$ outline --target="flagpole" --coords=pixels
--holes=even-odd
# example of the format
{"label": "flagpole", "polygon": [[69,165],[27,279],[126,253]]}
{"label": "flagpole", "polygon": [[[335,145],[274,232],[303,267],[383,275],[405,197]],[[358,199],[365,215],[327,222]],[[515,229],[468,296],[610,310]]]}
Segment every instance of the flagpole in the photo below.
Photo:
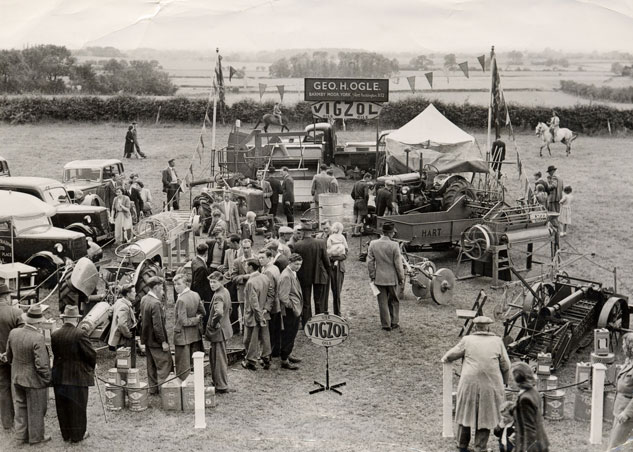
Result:
{"label": "flagpole", "polygon": [[[494,70],[493,65],[496,65],[496,60],[494,56],[494,45],[491,48],[491,65],[490,69],[491,77],[489,103],[488,113],[487,132],[486,160],[488,169],[490,167],[491,133],[492,107],[493,98],[494,76]],[[487,171],[485,185],[488,189],[488,173]]]}
{"label": "flagpole", "polygon": [[[215,185],[215,172],[216,150],[216,129],[217,107],[217,89],[218,91],[217,82],[217,71],[214,70],[214,84],[213,107],[212,130],[211,153],[211,184],[213,188]],[[216,48],[216,54],[219,56],[219,48]],[[219,63],[219,58],[217,60]]]}

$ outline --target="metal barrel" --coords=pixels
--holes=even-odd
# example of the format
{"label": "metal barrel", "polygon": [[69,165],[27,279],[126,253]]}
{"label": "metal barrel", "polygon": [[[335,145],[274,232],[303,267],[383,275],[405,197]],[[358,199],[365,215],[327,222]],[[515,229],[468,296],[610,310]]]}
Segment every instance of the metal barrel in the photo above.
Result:
{"label": "metal barrel", "polygon": [[575,303],[579,301],[585,297],[586,291],[582,289],[578,289],[570,295],[554,305],[542,308],[539,314],[544,317],[549,317],[564,311],[570,307]]}

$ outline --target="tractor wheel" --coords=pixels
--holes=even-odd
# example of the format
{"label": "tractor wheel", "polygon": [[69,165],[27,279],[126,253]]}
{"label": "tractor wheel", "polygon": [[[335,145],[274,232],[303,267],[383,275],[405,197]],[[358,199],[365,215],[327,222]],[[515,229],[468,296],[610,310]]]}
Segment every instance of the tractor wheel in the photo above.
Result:
{"label": "tractor wheel", "polygon": [[464,179],[458,178],[453,181],[446,189],[443,195],[442,202],[442,210],[448,210],[460,196],[465,195],[472,199],[476,199],[476,195],[473,186],[469,182]]}
{"label": "tractor wheel", "polygon": [[[144,260],[143,267],[139,275],[138,279],[136,283],[136,287],[137,300],[138,302],[150,291],[149,284],[150,279],[155,276],[163,277],[163,271],[159,265]],[[166,296],[165,290],[164,292],[164,296]]]}
{"label": "tractor wheel", "polygon": [[71,282],[71,276],[72,272],[67,272],[59,284],[58,300],[59,304],[59,312],[62,313],[66,305],[68,305],[80,307],[82,301],[86,302],[87,297],[73,286]]}

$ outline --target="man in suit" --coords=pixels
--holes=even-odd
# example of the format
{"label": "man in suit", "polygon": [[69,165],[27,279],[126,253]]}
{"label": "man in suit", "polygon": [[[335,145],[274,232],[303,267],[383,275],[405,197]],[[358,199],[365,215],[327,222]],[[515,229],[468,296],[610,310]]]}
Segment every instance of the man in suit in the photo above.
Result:
{"label": "man in suit", "polygon": [[207,265],[207,260],[208,246],[204,243],[199,243],[196,248],[196,254],[191,263],[192,278],[191,281],[190,289],[198,294],[203,303],[205,309],[205,313],[203,317],[203,328],[206,328],[210,309],[210,305],[213,294],[208,282],[209,271]]}
{"label": "man in suit", "polygon": [[269,277],[259,273],[260,266],[256,259],[251,259],[246,263],[249,276],[244,291],[245,298],[244,315],[245,328],[244,339],[244,346],[247,352],[246,357],[242,362],[244,369],[257,370],[256,364],[261,354],[264,369],[270,369],[271,344],[268,325],[273,297],[268,294],[272,287]]}
{"label": "man in suit", "polygon": [[269,291],[269,295],[272,299],[267,303],[272,306],[269,313],[270,317],[269,328],[271,348],[271,357],[275,358],[280,356],[281,338],[282,325],[280,307],[278,295],[278,284],[280,275],[280,271],[278,267],[274,265],[274,261],[275,253],[270,249],[261,249],[258,255],[258,260],[261,267],[261,273],[268,277],[273,291]]}
{"label": "man in suit", "polygon": [[[232,279],[232,275],[236,274],[236,263],[239,256],[241,238],[236,233],[229,236],[227,243],[229,247],[225,253],[224,267],[226,276]],[[225,286],[229,293],[232,304],[232,308],[230,311],[230,322],[234,334],[239,334],[240,329],[239,320],[239,312],[238,305],[239,301],[237,284],[230,279]]]}
{"label": "man in suit", "polygon": [[265,248],[270,250],[273,252],[273,256],[272,263],[278,268],[280,273],[285,269],[288,264],[288,257],[280,252],[280,241],[272,239],[265,244]]}
{"label": "man in suit", "polygon": [[404,283],[404,271],[402,258],[398,244],[392,240],[395,233],[393,223],[387,222],[382,225],[382,238],[371,241],[368,250],[367,263],[370,280],[380,291],[377,297],[382,329],[388,331],[399,328],[399,301],[396,288]]}
{"label": "man in suit", "polygon": [[47,410],[48,394],[48,387],[51,380],[50,359],[43,335],[37,327],[44,319],[40,305],[33,305],[23,317],[25,323],[24,327],[12,329],[7,340],[6,359],[11,366],[15,416],[15,431],[17,440],[31,445],[50,441],[51,437],[45,434],[44,418]]}
{"label": "man in suit", "polygon": [[131,125],[130,125],[126,134],[124,149],[124,158],[131,158],[132,154],[134,151],[134,134],[133,129],[135,128]]}
{"label": "man in suit", "polygon": [[151,278],[148,283],[150,290],[141,300],[141,321],[142,325],[141,336],[141,343],[146,345],[146,354],[148,381],[150,388],[150,394],[159,394],[158,384],[162,384],[167,378],[173,368],[173,364],[168,341],[168,336],[166,326],[166,318],[164,306],[162,301],[163,297],[163,279],[156,276]]}
{"label": "man in suit", "polygon": [[168,167],[162,171],[162,178],[163,192],[166,193],[168,210],[179,210],[179,196],[181,180],[178,177],[175,167],[175,159],[170,159],[168,162]]}
{"label": "man in suit", "polygon": [[287,223],[287,227],[294,227],[294,204],[295,200],[294,193],[294,181],[290,175],[287,167],[283,167],[282,170],[283,178],[281,186],[282,188],[282,198],[284,213],[286,215]]}
{"label": "man in suit", "polygon": [[292,357],[291,354],[293,350],[295,338],[298,331],[300,317],[303,307],[303,299],[301,287],[297,276],[297,272],[301,267],[303,260],[299,254],[293,253],[289,258],[289,264],[281,273],[279,280],[278,291],[279,302],[280,302],[284,328],[281,334],[281,347],[280,352],[281,364],[281,368],[291,370],[296,370],[299,368],[295,364],[301,362],[301,359]]}
{"label": "man in suit", "polygon": [[226,343],[233,335],[230,318],[231,304],[231,299],[228,291],[223,285],[229,282],[221,273],[216,271],[209,276],[209,282],[214,292],[212,303],[212,313],[205,332],[205,337],[210,341],[209,358],[213,382],[216,389],[216,393],[221,394],[235,392],[235,389],[229,388],[228,377],[228,360],[226,352]]}
{"label": "man in suit", "polygon": [[309,229],[302,227],[303,238],[294,245],[294,252],[298,254],[302,257],[303,263],[297,274],[302,289],[303,299],[302,324],[305,325],[312,315],[311,300],[314,295],[315,314],[323,313],[328,311],[328,298],[329,292],[328,288],[330,264],[325,240],[313,238]]}
{"label": "man in suit", "polygon": [[[238,305],[239,310],[242,315],[241,326],[244,327],[244,310],[245,294],[244,292],[246,283],[250,277],[250,273],[247,267],[247,262],[254,257],[252,250],[252,242],[246,238],[241,241],[241,255],[235,259],[234,264],[233,272],[228,274],[236,288]],[[234,319],[231,321],[234,334],[238,334],[240,329],[240,325],[236,324]],[[236,315],[240,315],[236,312],[234,316],[232,313],[232,319]]]}
{"label": "man in suit", "polygon": [[206,243],[208,247],[207,256],[207,266],[210,273],[217,270],[221,272],[225,271],[224,265],[226,252],[230,247],[225,239],[225,233],[221,231],[214,231],[211,236],[212,240],[207,240]]}
{"label": "man in suit", "polygon": [[[24,325],[24,321],[22,317],[23,311],[16,306],[11,306],[11,292],[7,285],[3,283],[0,286],[0,355],[5,354],[7,347],[7,342],[10,332],[14,329]],[[14,425],[14,413],[13,398],[11,388],[11,364],[0,361],[0,418],[3,428],[7,431],[11,430]]]}
{"label": "man in suit", "polygon": [[138,157],[145,159],[146,155],[141,151],[140,146],[138,141],[137,128],[137,124],[136,122],[132,122],[132,130],[134,146],[135,149]]}
{"label": "man in suit", "polygon": [[554,175],[557,169],[554,165],[550,165],[547,169],[548,176],[547,177],[547,181],[549,189],[548,195],[547,206],[547,210],[551,212],[560,212],[560,201],[562,197],[564,184],[562,180],[558,176]]}
{"label": "man in suit", "polygon": [[312,178],[311,192],[316,206],[319,207],[319,195],[323,193],[330,193],[330,185],[332,181],[332,177],[326,173],[327,169],[327,165],[321,163],[320,167],[320,171]]}
{"label": "man in suit", "polygon": [[273,190],[270,182],[265,178],[266,174],[263,170],[258,175],[259,182],[259,186],[263,192],[265,211],[270,212],[272,204]]}
{"label": "man in suit", "polygon": [[192,353],[199,351],[204,352],[202,340],[203,329],[202,321],[206,314],[200,295],[189,289],[188,275],[180,274],[173,278],[174,287],[178,295],[175,305],[174,334],[175,356],[175,362],[176,374],[181,376],[179,378],[184,381],[188,376],[193,365]]}
{"label": "man in suit", "polygon": [[51,334],[51,346],[54,357],[52,372],[52,383],[54,390],[57,414],[60,428],[64,441],[75,443],[79,442],[88,437],[86,430],[87,424],[87,414],[88,390],[89,386],[94,386],[94,373],[96,362],[96,352],[92,346],[89,338],[83,329],[76,328],[81,317],[77,306],[67,305],[61,317],[64,323],[62,327]]}
{"label": "man in suit", "polygon": [[270,199],[270,214],[276,216],[278,209],[279,200],[279,196],[283,193],[281,182],[275,177],[272,175],[277,171],[273,166],[269,167],[269,172],[270,176],[268,180],[272,190],[272,193]]}
{"label": "man in suit", "polygon": [[219,203],[218,208],[219,206],[220,211],[224,214],[224,218],[228,226],[228,233],[233,234],[238,234],[241,232],[240,227],[240,221],[238,208],[236,203],[231,200],[231,193],[228,189],[223,192],[223,201]]}
{"label": "man in suit", "polygon": [[384,187],[380,188],[377,192],[375,200],[376,208],[376,214],[379,216],[389,215],[393,215],[398,214],[398,209],[397,204],[395,201],[395,183],[391,180],[387,180]]}

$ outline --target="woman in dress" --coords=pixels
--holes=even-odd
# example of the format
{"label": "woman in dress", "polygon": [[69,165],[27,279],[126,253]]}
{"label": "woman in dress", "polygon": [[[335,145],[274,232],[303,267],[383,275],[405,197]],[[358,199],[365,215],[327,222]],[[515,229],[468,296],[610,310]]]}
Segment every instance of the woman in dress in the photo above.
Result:
{"label": "woman in dress", "polygon": [[561,211],[560,210],[559,222],[562,226],[562,231],[560,235],[563,236],[567,235],[567,229],[571,222],[571,204],[573,199],[572,190],[571,186],[566,186],[563,190],[563,195],[560,201]]}
{"label": "woman in dress", "polygon": [[633,428],[633,333],[628,333],[622,336],[622,349],[625,357],[625,361],[623,366],[619,372],[616,379],[616,396],[613,409],[614,420],[610,436],[608,451],[621,450],[628,450],[617,447],[625,443],[631,435]]}
{"label": "woman in dress", "polygon": [[116,190],[116,196],[113,202],[111,213],[115,226],[115,244],[121,244],[127,242],[131,239],[132,233],[132,229],[131,202],[128,196],[123,194],[123,189],[119,187]]}
{"label": "woman in dress", "polygon": [[512,365],[511,372],[514,380],[520,390],[514,411],[515,439],[515,452],[548,452],[549,448],[549,444],[547,436],[544,429],[540,395],[534,387],[536,380],[533,372],[530,366],[524,362],[516,362]]}

